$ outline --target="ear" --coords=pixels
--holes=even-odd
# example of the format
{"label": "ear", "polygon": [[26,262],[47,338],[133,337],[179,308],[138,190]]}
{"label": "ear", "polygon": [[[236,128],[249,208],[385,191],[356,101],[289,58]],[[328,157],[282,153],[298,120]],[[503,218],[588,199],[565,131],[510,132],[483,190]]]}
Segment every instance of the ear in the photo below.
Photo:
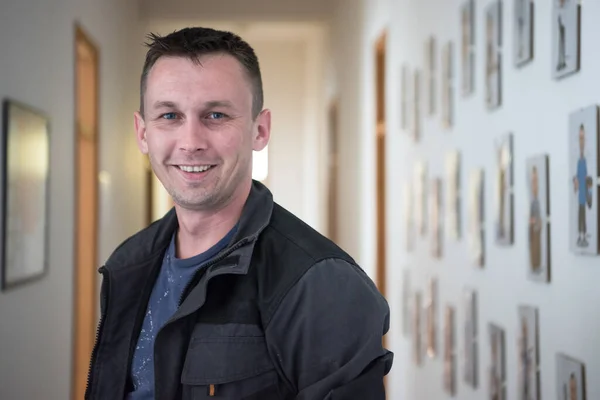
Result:
{"label": "ear", "polygon": [[267,145],[269,141],[270,137],[271,123],[271,113],[269,109],[265,109],[257,116],[255,124],[256,124],[256,128],[254,132],[252,149],[255,151],[260,151],[264,149]]}
{"label": "ear", "polygon": [[134,112],[134,123],[136,134],[136,138],[138,147],[143,154],[148,154],[148,147],[146,137],[146,131],[145,122],[142,116],[139,112]]}

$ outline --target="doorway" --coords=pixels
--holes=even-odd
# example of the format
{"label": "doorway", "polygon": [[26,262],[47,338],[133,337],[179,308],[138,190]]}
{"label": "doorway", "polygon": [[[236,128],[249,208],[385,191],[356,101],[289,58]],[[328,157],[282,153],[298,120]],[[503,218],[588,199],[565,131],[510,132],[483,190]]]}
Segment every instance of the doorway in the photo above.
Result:
{"label": "doorway", "polygon": [[72,399],[80,399],[84,397],[91,354],[95,339],[95,332],[97,323],[98,285],[97,261],[98,215],[98,86],[99,53],[98,49],[79,25],[75,25],[75,34],[75,160],[75,204],[74,291],[74,318]]}
{"label": "doorway", "polygon": [[376,121],[376,222],[376,284],[381,293],[386,297],[386,184],[386,175],[385,171],[386,157],[386,145],[385,94],[386,84],[385,74],[386,54],[386,32],[383,32],[376,43],[375,53]]}

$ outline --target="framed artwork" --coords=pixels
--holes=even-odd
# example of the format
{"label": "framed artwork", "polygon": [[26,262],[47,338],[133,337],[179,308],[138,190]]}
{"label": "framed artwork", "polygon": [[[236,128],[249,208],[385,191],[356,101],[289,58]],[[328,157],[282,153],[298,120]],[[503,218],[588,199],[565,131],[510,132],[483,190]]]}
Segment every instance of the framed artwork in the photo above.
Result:
{"label": "framed artwork", "polygon": [[581,13],[579,0],[553,0],[552,27],[552,74],[555,79],[559,79],[580,71],[581,46],[580,41],[580,31]]}
{"label": "framed artwork", "polygon": [[410,309],[411,293],[410,277],[411,277],[409,269],[405,269],[403,274],[402,293],[402,313],[403,329],[403,333],[406,337],[410,335],[411,327]]}
{"label": "framed artwork", "polygon": [[494,324],[489,324],[490,353],[491,359],[491,363],[489,371],[489,400],[506,400],[507,396],[506,391],[506,368],[505,345],[505,334],[502,328]]}
{"label": "framed artwork", "polygon": [[442,220],[442,180],[439,178],[434,178],[431,182],[431,190],[429,198],[430,199],[431,233],[431,253],[434,258],[441,258],[442,254],[443,231]]}
{"label": "framed artwork", "polygon": [[469,386],[475,389],[478,387],[478,373],[477,375],[478,365],[477,361],[478,359],[477,352],[478,348],[477,337],[478,333],[477,324],[477,300],[475,291],[470,289],[465,289],[464,294],[465,326],[464,324],[464,382]]}
{"label": "framed artwork", "polygon": [[485,17],[486,37],[485,36],[486,44],[485,78],[486,86],[486,104],[489,110],[500,107],[502,100],[502,28],[502,4],[501,0],[495,0],[486,7]]}
{"label": "framed artwork", "polygon": [[401,67],[401,79],[400,96],[401,108],[400,117],[401,119],[400,124],[401,130],[407,130],[409,126],[409,118],[408,108],[409,94],[410,90],[409,85],[410,80],[409,75],[409,69],[408,65],[404,64]]}
{"label": "framed artwork", "polygon": [[420,95],[421,85],[421,71],[418,69],[413,72],[413,79],[412,102],[412,136],[414,141],[417,142],[420,140],[421,134],[421,99]]}
{"label": "framed artwork", "polygon": [[514,8],[513,21],[514,31],[513,35],[514,39],[513,44],[513,52],[514,62],[517,67],[521,66],[533,60],[534,54],[534,2],[531,0],[514,0]]}
{"label": "framed artwork", "polygon": [[426,75],[427,73],[427,111],[430,116],[436,114],[436,77],[437,63],[436,65],[437,43],[435,37],[431,36],[427,41],[425,47]]}
{"label": "framed artwork", "polygon": [[460,178],[460,162],[461,160],[459,151],[453,150],[446,153],[445,162],[446,186],[444,203],[445,205],[445,221],[446,235],[455,240],[461,239],[461,213]]}
{"label": "framed artwork", "polygon": [[545,154],[540,154],[528,158],[526,162],[527,173],[528,203],[528,238],[529,260],[528,276],[531,280],[545,282],[550,282],[550,265],[551,261],[550,252],[550,237],[551,227],[550,223],[549,176],[549,156]]}
{"label": "framed artwork", "polygon": [[598,203],[598,177],[599,173],[598,148],[599,127],[598,122],[599,110],[598,106],[594,105],[571,113],[569,117],[569,170],[570,176],[569,189],[570,249],[577,254],[597,255],[599,251],[598,226],[599,222]]}
{"label": "framed artwork", "polygon": [[441,74],[442,72],[441,85],[441,109],[442,127],[445,129],[449,129],[453,126],[454,120],[454,98],[453,67],[453,46],[452,42],[448,42],[443,46],[442,51]]}
{"label": "framed artwork", "polygon": [[22,103],[12,100],[4,100],[3,105],[2,165],[1,173],[3,188],[0,198],[2,214],[1,222],[0,259],[2,263],[2,285],[3,291],[41,278],[48,272],[48,248],[49,148],[49,139],[50,129],[49,118],[42,112]]}
{"label": "framed artwork", "polygon": [[465,0],[461,6],[460,12],[461,24],[461,92],[463,96],[467,96],[473,93],[475,88],[475,54],[476,48],[475,43],[475,0]]}
{"label": "framed artwork", "polygon": [[425,161],[420,161],[415,164],[414,177],[415,200],[414,203],[415,209],[416,227],[419,235],[425,236],[427,232],[427,173],[427,165]]}
{"label": "framed artwork", "polygon": [[558,400],[586,400],[586,388],[585,365],[581,362],[571,357],[561,353],[556,355],[557,367],[557,380]]}
{"label": "framed artwork", "polygon": [[405,229],[405,236],[406,234],[405,243],[406,249],[409,253],[414,250],[415,242],[415,226],[414,219],[415,221],[413,202],[414,204],[413,196],[412,185],[410,181],[405,181],[403,187],[403,197]]}
{"label": "framed artwork", "polygon": [[453,306],[447,305],[445,309],[444,318],[444,386],[443,384],[444,390],[448,395],[453,396],[456,394],[456,372],[455,331],[455,310]]}
{"label": "framed artwork", "polygon": [[429,358],[435,358],[437,354],[437,326],[436,322],[437,310],[437,280],[434,278],[430,278],[428,286],[428,297],[425,309],[426,313],[426,329],[427,335],[426,350]]}
{"label": "framed artwork", "polygon": [[483,267],[485,262],[485,235],[484,212],[484,171],[480,167],[471,171],[469,176],[468,229],[468,235],[469,257],[475,266]]}
{"label": "framed artwork", "polygon": [[496,169],[497,173],[496,180],[496,190],[495,235],[496,243],[503,245],[512,245],[514,241],[514,200],[513,191],[514,179],[513,174],[514,170],[513,141],[513,134],[508,134],[499,138],[496,142]]}
{"label": "framed artwork", "polygon": [[537,308],[529,306],[519,306],[518,341],[518,358],[519,362],[518,377],[518,400],[540,400],[540,385],[539,362],[539,347],[538,312]]}
{"label": "framed artwork", "polygon": [[413,358],[415,365],[420,366],[423,364],[423,355],[422,328],[422,321],[421,317],[422,309],[422,295],[421,291],[416,291],[413,298],[412,325],[413,351]]}

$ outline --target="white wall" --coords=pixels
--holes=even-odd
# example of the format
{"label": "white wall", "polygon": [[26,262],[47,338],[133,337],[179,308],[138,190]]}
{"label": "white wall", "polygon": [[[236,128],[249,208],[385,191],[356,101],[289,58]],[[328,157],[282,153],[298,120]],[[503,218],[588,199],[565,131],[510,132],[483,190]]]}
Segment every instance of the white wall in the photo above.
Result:
{"label": "white wall", "polygon": [[[388,27],[387,94],[388,153],[387,157],[388,217],[388,297],[392,310],[392,323],[389,344],[396,356],[389,384],[390,399],[444,399],[442,359],[425,360],[424,366],[416,367],[412,361],[412,339],[402,336],[402,275],[405,268],[410,268],[412,289],[425,292],[428,277],[435,276],[439,279],[438,326],[442,326],[442,310],[447,303],[457,307],[458,394],[456,398],[467,400],[483,398],[487,393],[487,370],[490,361],[487,331],[489,321],[501,325],[506,331],[507,380],[508,398],[517,397],[517,307],[522,304],[537,306],[540,311],[541,399],[557,399],[555,354],[564,352],[587,363],[587,399],[600,398],[600,384],[594,378],[600,372],[600,348],[597,344],[600,321],[592,307],[600,302],[598,258],[574,256],[568,247],[568,198],[565,194],[569,182],[568,170],[561,166],[568,162],[567,131],[569,112],[599,101],[600,82],[594,74],[600,69],[600,58],[594,53],[592,44],[600,32],[593,20],[600,16],[600,4],[584,1],[582,17],[582,71],[562,81],[551,80],[551,2],[536,2],[535,41],[535,60],[524,68],[516,70],[512,64],[512,32],[509,19],[513,11],[512,2],[504,1],[504,105],[494,113],[485,111],[483,93],[483,10],[488,1],[477,1],[477,43],[476,94],[466,100],[455,94],[456,122],[451,132],[443,132],[439,115],[423,119],[423,140],[415,145],[399,127],[400,65],[407,62],[412,68],[424,66],[424,42],[431,33],[437,37],[438,50],[446,40],[459,41],[459,0],[439,0],[365,1],[339,2],[334,23],[335,59],[338,77],[336,85],[341,101],[341,131],[347,136],[342,147],[343,175],[340,189],[345,200],[340,206],[345,215],[359,215],[357,222],[341,221],[342,245],[359,249],[358,259],[370,268],[374,262],[374,127],[373,42],[384,27]],[[469,171],[480,166],[485,172],[486,267],[478,271],[469,263],[466,238],[456,242],[445,239],[443,259],[431,259],[429,240],[419,238],[415,252],[406,253],[402,212],[403,208],[402,183],[412,177],[412,167],[417,160],[428,160],[430,177],[443,175],[445,153],[452,149],[460,149],[463,158],[461,192],[465,197]],[[550,156],[552,231],[552,283],[542,284],[527,280],[526,198],[525,158],[546,151]],[[494,210],[492,177],[494,173],[493,139],[509,131],[515,133],[515,244],[507,249],[494,245],[492,233]],[[461,300],[465,287],[475,287],[479,296],[479,389],[473,390],[462,381],[463,326],[465,315]],[[467,207],[463,205],[462,224],[466,224]],[[459,63],[455,56],[454,69],[458,71]],[[438,347],[443,344],[438,330]]]}
{"label": "white wall", "polygon": [[205,26],[232,31],[238,34],[255,49],[261,67],[265,99],[264,107],[272,110],[272,124],[271,139],[268,147],[269,169],[265,183],[272,192],[275,200],[284,207],[318,230],[323,231],[326,225],[326,193],[323,189],[326,177],[323,141],[326,126],[325,114],[324,65],[326,46],[324,42],[326,34],[324,26],[319,23],[232,22],[185,19],[165,20],[157,18],[146,18],[145,32],[155,32],[163,35],[186,26]]}
{"label": "white wall", "polygon": [[103,173],[100,203],[100,251],[98,265],[102,263],[117,244],[143,225],[145,211],[143,163],[133,150],[132,114],[135,107],[137,82],[128,57],[134,42],[138,9],[136,2],[55,0],[3,0],[0,17],[0,96],[20,100],[46,112],[51,117],[50,198],[50,234],[49,273],[45,279],[0,295],[0,399],[40,399],[59,400],[68,399],[70,394],[72,321],[74,216],[74,21],[80,22],[100,48],[100,168]]}

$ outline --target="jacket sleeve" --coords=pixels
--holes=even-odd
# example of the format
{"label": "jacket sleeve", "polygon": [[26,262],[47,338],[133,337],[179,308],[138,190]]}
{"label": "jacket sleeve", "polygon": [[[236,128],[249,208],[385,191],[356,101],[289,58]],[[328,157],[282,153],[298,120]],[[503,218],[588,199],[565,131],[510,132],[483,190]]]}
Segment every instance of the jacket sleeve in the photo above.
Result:
{"label": "jacket sleeve", "polygon": [[363,400],[385,400],[383,378],[391,369],[393,354],[382,347],[382,338],[389,328],[389,308],[385,299],[368,276],[358,267],[338,259],[326,259],[315,264],[286,294],[265,330],[269,350],[278,368],[283,374],[296,395],[296,400],[346,400],[359,398]]}

